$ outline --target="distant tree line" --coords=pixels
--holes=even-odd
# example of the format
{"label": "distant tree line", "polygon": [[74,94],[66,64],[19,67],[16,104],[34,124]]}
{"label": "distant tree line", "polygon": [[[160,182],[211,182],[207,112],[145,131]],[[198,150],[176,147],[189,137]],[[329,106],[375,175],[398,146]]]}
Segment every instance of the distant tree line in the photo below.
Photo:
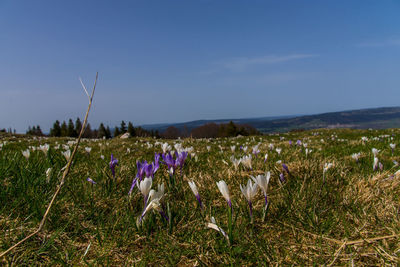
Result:
{"label": "distant tree line", "polygon": [[[87,125],[85,131],[83,135],[84,138],[110,138],[119,136],[128,132],[131,137],[160,137],[158,131],[150,131],[146,130],[141,127],[134,127],[131,121],[127,125],[123,120],[118,128],[117,125],[112,132],[109,126],[105,126],[104,123],[100,123],[99,128],[93,130],[89,122]],[[82,127],[82,123],[79,117],[75,120],[75,124],[72,119],[68,119],[68,124],[65,120],[61,123],[57,119],[50,130],[49,136],[56,137],[78,137]],[[35,126],[29,127],[26,134],[31,135],[40,136],[44,136],[41,129],[39,125]]]}
{"label": "distant tree line", "polygon": [[7,133],[11,134],[14,133],[15,134],[16,133],[16,129],[8,128],[9,129],[4,128],[2,129],[0,129],[0,133]]}
{"label": "distant tree line", "polygon": [[[128,132],[131,137],[151,137],[173,139],[180,137],[206,138],[229,137],[234,137],[240,135],[245,136],[262,134],[255,128],[246,124],[236,124],[231,121],[229,123],[223,124],[209,123],[192,129],[191,132],[185,125],[182,130],[172,126],[168,127],[165,131],[160,134],[157,130],[147,130],[140,127],[134,127],[132,122],[125,123],[123,120],[119,126],[115,126],[112,132],[109,126],[105,126],[104,123],[100,123],[98,129],[92,129],[89,122],[83,135],[84,138],[107,138],[117,137]],[[50,130],[49,136],[56,137],[77,137],[81,131],[82,125],[80,118],[76,118],[75,124],[71,118],[70,120],[61,122],[56,120]],[[42,131],[39,125],[30,127],[25,134],[37,136],[45,136]]]}
{"label": "distant tree line", "polygon": [[161,137],[170,139],[174,139],[180,137],[206,138],[229,137],[235,137],[239,135],[246,136],[253,135],[257,135],[261,134],[257,129],[249,125],[245,124],[236,124],[231,121],[229,123],[225,124],[208,123],[204,125],[197,127],[193,129],[189,132],[185,126],[182,131],[173,126],[168,127],[161,135]]}

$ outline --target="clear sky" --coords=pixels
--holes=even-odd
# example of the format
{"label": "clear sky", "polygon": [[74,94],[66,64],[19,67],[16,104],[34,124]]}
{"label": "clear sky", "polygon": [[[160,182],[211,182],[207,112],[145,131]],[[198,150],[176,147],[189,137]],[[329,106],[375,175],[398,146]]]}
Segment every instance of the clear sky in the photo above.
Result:
{"label": "clear sky", "polygon": [[121,120],[132,121],[135,125],[168,122],[179,122],[200,119],[238,118],[318,113],[351,109],[400,105],[400,1],[380,0],[255,1],[211,0],[76,1],[72,0],[24,1],[0,0],[0,128],[16,128],[18,132],[24,132],[29,125],[40,125],[46,133],[54,121],[83,116],[87,106],[87,99],[80,85],[79,76],[91,88],[97,70],[99,79],[90,121],[95,128],[102,121],[111,126],[118,125]]}

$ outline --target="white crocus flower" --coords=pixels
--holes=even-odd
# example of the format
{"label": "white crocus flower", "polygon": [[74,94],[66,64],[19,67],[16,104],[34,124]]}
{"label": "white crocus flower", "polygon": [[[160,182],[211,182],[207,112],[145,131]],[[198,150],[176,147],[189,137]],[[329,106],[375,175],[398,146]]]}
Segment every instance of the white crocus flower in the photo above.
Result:
{"label": "white crocus flower", "polygon": [[374,157],[373,168],[374,172],[375,171],[378,169],[379,159],[376,157]]}
{"label": "white crocus flower", "polygon": [[235,168],[235,170],[237,170],[239,166],[240,162],[241,164],[241,159],[235,159],[232,155],[231,158],[230,157],[232,164],[233,162],[233,164]]}
{"label": "white crocus flower", "polygon": [[163,184],[159,184],[158,187],[157,191],[156,191],[153,189],[150,190],[148,200],[150,201],[156,199],[158,199],[160,201],[164,195],[165,191],[164,182]]}
{"label": "white crocus flower", "polygon": [[280,155],[282,150],[281,148],[277,148],[275,149],[278,154]]}
{"label": "white crocus flower", "polygon": [[267,160],[268,158],[268,153],[266,153],[264,157],[264,164]]}
{"label": "white crocus flower", "polygon": [[89,155],[92,149],[91,147],[85,147],[85,150]]}
{"label": "white crocus flower", "polygon": [[62,154],[66,159],[68,162],[70,160],[71,152],[69,149],[66,151],[62,152]]}
{"label": "white crocus flower", "polygon": [[219,189],[221,193],[228,203],[229,207],[231,207],[231,203],[229,191],[228,187],[225,181],[224,180],[220,180],[222,181],[217,182],[218,189]]}
{"label": "white crocus flower", "polygon": [[141,192],[145,199],[146,202],[149,194],[152,184],[152,178],[146,177],[139,183],[139,188]]}
{"label": "white crocus flower", "polygon": [[323,173],[327,173],[325,172],[327,171],[334,165],[331,163],[325,163],[324,166]]}
{"label": "white crocus flower", "polygon": [[354,153],[353,155],[352,153],[352,157],[357,163],[361,155],[361,153]]}
{"label": "white crocus flower", "polygon": [[375,148],[372,148],[372,152],[375,158],[376,156],[377,158],[377,154],[381,151]]}
{"label": "white crocus flower", "polygon": [[241,158],[241,162],[243,165],[249,169],[252,169],[252,156],[250,155],[246,156],[244,156]]}
{"label": "white crocus flower", "polygon": [[258,190],[257,183],[253,183],[251,179],[249,179],[246,186],[242,185],[240,185],[240,189],[243,194],[249,203],[251,203],[252,200],[257,193]]}
{"label": "white crocus flower", "polygon": [[230,147],[232,152],[233,154],[235,152],[236,146],[232,146]]}
{"label": "white crocus flower", "polygon": [[[265,198],[267,197],[268,183],[269,185],[270,177],[271,175],[269,171],[265,174],[267,175],[259,175],[255,177],[251,176],[252,180],[260,187],[264,194]],[[266,201],[266,206],[268,202],[267,203],[267,198]]]}
{"label": "white crocus flower", "polygon": [[29,149],[26,149],[28,150],[22,151],[22,155],[27,159],[29,159],[30,155],[30,153]]}
{"label": "white crocus flower", "polygon": [[207,227],[215,230],[221,233],[226,239],[228,243],[228,245],[230,244],[229,237],[224,230],[217,225],[214,217],[211,217],[211,223],[207,223],[206,225]]}
{"label": "white crocus flower", "polygon": [[50,181],[51,176],[52,168],[48,168],[46,171],[46,182],[49,183]]}
{"label": "white crocus flower", "polygon": [[50,147],[49,144],[43,144],[45,145],[40,145],[39,148],[43,153],[47,155],[47,153]]}

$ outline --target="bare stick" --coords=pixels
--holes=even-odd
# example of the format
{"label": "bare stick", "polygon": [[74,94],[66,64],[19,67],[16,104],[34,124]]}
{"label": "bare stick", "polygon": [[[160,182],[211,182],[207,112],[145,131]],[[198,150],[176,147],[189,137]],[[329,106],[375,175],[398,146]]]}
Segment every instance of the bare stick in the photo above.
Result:
{"label": "bare stick", "polygon": [[[78,138],[71,156],[63,173],[62,179],[57,187],[57,189],[53,196],[39,225],[37,229],[32,233],[27,236],[17,243],[12,246],[8,249],[0,254],[0,258],[4,257],[8,253],[15,248],[41,231],[53,204],[62,187],[69,172],[75,155],[77,151],[81,138],[86,128],[87,120],[90,111],[98,77],[98,73],[97,72],[94,84],[91,95],[89,98],[89,102],[88,106],[82,127]],[[82,86],[84,87],[85,92],[88,92],[84,86],[82,82]]]}

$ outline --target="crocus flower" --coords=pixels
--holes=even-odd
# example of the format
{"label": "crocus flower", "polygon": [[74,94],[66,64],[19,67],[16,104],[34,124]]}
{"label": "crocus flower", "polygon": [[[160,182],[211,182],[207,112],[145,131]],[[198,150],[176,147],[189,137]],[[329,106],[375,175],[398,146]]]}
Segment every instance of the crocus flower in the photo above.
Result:
{"label": "crocus flower", "polygon": [[165,165],[166,164],[168,168],[168,169],[173,168],[175,169],[176,167],[176,162],[172,155],[170,154],[172,153],[167,153],[169,154],[162,154],[162,157]]}
{"label": "crocus flower", "polygon": [[252,158],[251,154],[247,156],[243,156],[241,159],[242,164],[249,169],[252,169]]}
{"label": "crocus flower", "polygon": [[297,140],[296,143],[296,145],[301,146],[302,143],[301,140]]}
{"label": "crocus flower", "polygon": [[258,145],[257,145],[252,148],[252,152],[256,157],[259,152],[260,154],[260,151],[258,147]]}
{"label": "crocus flower", "polygon": [[267,194],[268,186],[270,178],[270,172],[267,172],[266,175],[259,175],[255,177],[251,176],[251,177],[256,184],[260,187],[264,194],[266,207],[268,206],[268,201]]}
{"label": "crocus flower", "polygon": [[289,146],[292,146],[292,142],[293,141],[289,140]]}
{"label": "crocus flower", "polygon": [[257,193],[257,188],[258,190],[257,183],[255,183],[253,184],[251,179],[249,179],[246,186],[240,185],[240,189],[247,200],[248,202],[250,212],[250,216],[252,220],[252,200]]}
{"label": "crocus flower", "polygon": [[144,198],[146,204],[148,197],[152,184],[152,179],[148,177],[146,177],[143,181],[139,182],[139,188]]}
{"label": "crocus flower", "polygon": [[373,168],[373,169],[375,172],[378,168],[379,159],[376,157],[374,157]]}
{"label": "crocus flower", "polygon": [[39,148],[46,156],[47,154],[47,153],[50,147],[49,144],[43,144],[45,145],[40,145]]}
{"label": "crocus flower", "polygon": [[196,184],[192,181],[188,181],[188,183],[197,200],[199,204],[201,209],[203,209],[203,207],[200,195],[199,194]]}
{"label": "crocus flower", "polygon": [[68,162],[70,160],[71,152],[69,149],[61,153],[63,154],[63,155],[66,159]]}
{"label": "crocus flower", "polygon": [[232,207],[231,202],[229,191],[228,187],[225,181],[224,180],[220,180],[222,181],[217,182],[217,185],[221,193],[226,200],[230,208]]}
{"label": "crocus flower", "polygon": [[[158,211],[167,221],[169,220],[167,216],[164,212],[162,208],[162,206],[160,202],[164,195],[164,184],[160,184],[162,185],[158,185],[158,190],[156,191],[152,189],[149,191],[147,201],[149,202],[145,207],[143,212],[138,221],[140,223],[144,217],[149,211],[153,209]],[[147,179],[146,177],[145,180]]]}
{"label": "crocus flower", "polygon": [[93,184],[96,184],[96,182],[89,177],[88,176],[87,181]]}
{"label": "crocus flower", "polygon": [[264,157],[264,164],[266,162],[268,158],[268,154],[266,153]]}
{"label": "crocus flower", "polygon": [[361,153],[354,153],[353,155],[352,153],[352,157],[357,163],[359,159],[359,158],[361,155]]}
{"label": "crocus flower", "polygon": [[221,233],[226,239],[228,243],[229,246],[230,243],[229,238],[225,231],[217,225],[214,217],[211,217],[211,223],[207,223],[207,227],[215,230]]}
{"label": "crocus flower", "polygon": [[392,143],[388,145],[390,146],[390,147],[392,151],[392,153],[393,153],[396,146],[397,145]]}
{"label": "crocus flower", "polygon": [[285,174],[281,173],[280,172],[279,179],[282,184],[286,182],[285,179],[284,175]]}
{"label": "crocus flower", "polygon": [[282,168],[288,173],[286,174],[290,174],[289,170],[286,164],[284,163],[282,163]]}
{"label": "crocus flower", "polygon": [[376,156],[377,158],[377,154],[381,151],[375,148],[372,148],[372,152],[375,158]]}
{"label": "crocus flower", "polygon": [[46,182],[49,183],[50,181],[52,170],[52,168],[48,168],[46,171]]}
{"label": "crocus flower", "polygon": [[326,171],[327,171],[334,165],[331,163],[325,163],[324,166],[323,172],[325,175]]}
{"label": "crocus flower", "polygon": [[89,155],[92,149],[91,147],[85,147],[85,150]]}
{"label": "crocus flower", "polygon": [[188,154],[186,151],[183,151],[179,153],[177,152],[175,153],[176,157],[176,166],[180,166],[181,170],[183,167]]}
{"label": "crocus flower", "polygon": [[28,150],[22,151],[22,155],[27,159],[29,159],[30,155],[30,153],[29,149],[26,149]]}
{"label": "crocus flower", "polygon": [[111,160],[109,164],[109,166],[111,170],[114,180],[115,178],[115,168],[118,164],[118,160],[114,158],[113,154],[111,154]]}
{"label": "crocus flower", "polygon": [[275,149],[279,156],[281,153],[282,149],[281,148],[277,148]]}
{"label": "crocus flower", "polygon": [[241,164],[241,159],[237,159],[232,156],[231,155],[231,159],[230,157],[232,163],[233,163],[235,170],[237,170],[239,166],[240,162]]}

